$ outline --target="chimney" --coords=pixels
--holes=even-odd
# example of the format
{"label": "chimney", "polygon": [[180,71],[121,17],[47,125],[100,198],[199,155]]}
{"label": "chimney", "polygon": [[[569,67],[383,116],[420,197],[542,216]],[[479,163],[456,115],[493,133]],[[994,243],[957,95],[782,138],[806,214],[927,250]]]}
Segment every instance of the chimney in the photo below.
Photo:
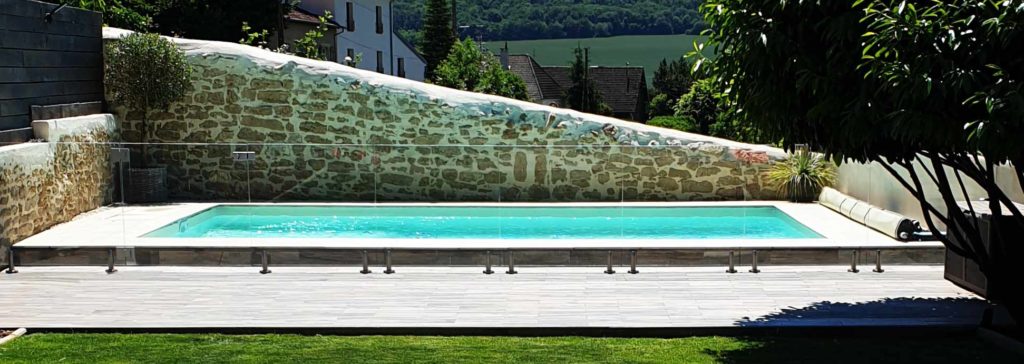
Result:
{"label": "chimney", "polygon": [[510,68],[509,51],[507,42],[505,42],[505,44],[503,48],[501,48],[500,55],[500,59],[501,65],[504,70],[509,70]]}

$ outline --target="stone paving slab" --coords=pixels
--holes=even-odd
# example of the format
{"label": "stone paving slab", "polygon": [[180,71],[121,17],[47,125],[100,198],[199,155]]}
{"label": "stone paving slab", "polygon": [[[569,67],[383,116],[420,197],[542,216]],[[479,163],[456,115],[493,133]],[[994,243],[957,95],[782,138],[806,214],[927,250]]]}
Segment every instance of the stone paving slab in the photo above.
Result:
{"label": "stone paving slab", "polygon": [[601,268],[559,268],[521,267],[518,275],[480,275],[480,268],[402,267],[394,275],[356,273],[359,268],[273,267],[273,274],[259,275],[256,268],[194,267],[121,267],[119,272],[107,276],[101,267],[22,267],[18,274],[0,276],[0,327],[59,328],[477,328],[563,328],[568,327],[649,328],[901,326],[906,327],[970,326],[978,323],[986,303],[943,279],[941,266],[889,266],[884,274],[865,272],[854,275],[837,266],[768,267],[760,274],[725,274],[721,268],[647,268],[637,275],[622,274],[604,275]]}

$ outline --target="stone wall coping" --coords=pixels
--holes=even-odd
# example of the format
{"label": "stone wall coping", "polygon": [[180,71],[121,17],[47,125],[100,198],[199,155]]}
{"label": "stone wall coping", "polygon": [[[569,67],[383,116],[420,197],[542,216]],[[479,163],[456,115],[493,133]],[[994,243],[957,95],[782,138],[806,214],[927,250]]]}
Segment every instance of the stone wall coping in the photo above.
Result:
{"label": "stone wall coping", "polygon": [[117,126],[117,122],[115,118],[112,114],[95,114],[90,115],[65,118],[42,120],[37,120],[32,122],[33,129],[35,133],[36,138],[45,140],[51,143],[59,142],[63,136],[77,135],[85,135],[97,130],[110,131],[116,130]]}
{"label": "stone wall coping", "polygon": [[[747,151],[766,154],[772,159],[777,160],[786,158],[785,150],[771,146],[748,144],[712,137],[650,126],[603,116],[589,114],[496,96],[458,90],[354,68],[332,62],[320,61],[278,53],[255,47],[234,43],[176,38],[167,38],[176,44],[189,57],[229,58],[243,64],[251,64],[264,68],[276,70],[296,70],[314,76],[333,78],[337,82],[385,93],[408,95],[426,103],[439,103],[468,114],[485,115],[514,115],[531,114],[542,123],[557,115],[563,121],[555,127],[565,128],[569,135],[583,135],[596,132],[614,133],[619,143],[627,145],[674,145],[698,148],[716,145],[738,151]],[[105,41],[116,40],[133,32],[124,29],[105,27],[102,35]],[[539,119],[537,115],[548,115]]]}
{"label": "stone wall coping", "polygon": [[38,139],[46,139],[48,143],[34,142],[3,146],[0,146],[0,167],[20,167],[28,171],[43,167],[49,166],[54,157],[54,147],[63,137],[77,135],[86,136],[97,130],[114,131],[117,125],[114,116],[110,114],[97,114],[93,115],[68,118],[34,121],[32,125]]}

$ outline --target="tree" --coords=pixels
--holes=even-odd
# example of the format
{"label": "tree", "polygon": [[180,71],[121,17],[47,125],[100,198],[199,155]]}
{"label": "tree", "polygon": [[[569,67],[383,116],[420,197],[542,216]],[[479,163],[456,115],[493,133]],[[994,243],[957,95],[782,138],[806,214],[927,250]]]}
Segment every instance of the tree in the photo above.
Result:
{"label": "tree", "polygon": [[683,95],[689,92],[694,82],[693,76],[691,73],[692,66],[684,54],[678,60],[668,61],[663,59],[659,65],[658,69],[654,72],[650,94],[654,95],[650,102],[649,110],[652,117],[673,115],[675,106]]}
{"label": "tree", "polygon": [[694,78],[691,71],[693,67],[684,54],[677,60],[670,61],[662,60],[654,74],[652,84],[654,90],[654,94],[666,94],[669,100],[677,100],[684,94],[688,92],[694,82]]}
{"label": "tree", "polygon": [[523,100],[528,98],[525,82],[518,76],[511,72],[503,69],[495,56],[483,50],[474,42],[469,37],[463,41],[456,42],[447,58],[438,67],[435,74],[434,83],[438,85],[464,90],[491,94]]}
{"label": "tree", "polygon": [[574,51],[575,58],[569,65],[570,71],[571,87],[567,90],[563,96],[564,104],[570,108],[582,112],[607,115],[612,113],[609,106],[604,104],[602,96],[596,86],[595,82],[589,75],[589,61],[588,52],[578,46]]}
{"label": "tree", "polygon": [[693,87],[685,94],[680,97],[676,109],[676,115],[682,117],[688,118],[694,121],[697,127],[697,132],[701,134],[709,135],[711,126],[717,121],[722,111],[719,105],[720,96],[717,91],[716,86],[712,79],[704,79],[694,83]]}
{"label": "tree", "polygon": [[[737,115],[750,122],[769,137],[781,140],[788,149],[801,142],[842,159],[879,163],[919,201],[929,229],[937,232],[944,224],[949,230],[939,237],[948,249],[977,263],[988,280],[991,299],[1003,302],[1019,322],[1024,322],[1024,300],[1018,286],[1024,277],[1014,263],[1024,252],[1019,236],[1005,236],[1001,229],[1024,229],[1024,217],[995,179],[995,168],[1002,163],[1013,163],[1020,188],[1024,188],[1024,145],[1019,139],[1024,133],[1024,75],[1024,64],[1019,55],[1024,46],[1024,2],[1017,0],[995,2],[958,0],[863,0],[852,2],[755,0],[715,0],[702,5],[710,46],[716,47],[718,57],[709,67],[721,90],[729,90],[725,99],[739,111]],[[995,235],[993,246],[986,246],[976,211],[956,204],[961,199],[977,200],[988,197],[987,207],[997,215],[1008,214],[1008,220],[994,220],[991,229]],[[988,196],[967,196],[967,181],[980,185]],[[941,199],[928,199],[937,191]]]}
{"label": "tree", "polygon": [[451,15],[451,7],[448,0],[426,0],[425,7],[423,25],[422,47],[423,55],[427,63],[425,73],[427,79],[435,79],[435,71],[446,58],[457,40],[453,31]]}

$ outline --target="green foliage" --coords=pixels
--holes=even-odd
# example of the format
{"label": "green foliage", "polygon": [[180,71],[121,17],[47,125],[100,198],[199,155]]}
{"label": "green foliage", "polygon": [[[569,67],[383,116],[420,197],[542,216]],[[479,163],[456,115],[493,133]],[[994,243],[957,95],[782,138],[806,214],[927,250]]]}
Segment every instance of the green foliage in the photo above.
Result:
{"label": "green foliage", "polygon": [[653,126],[677,130],[687,132],[695,132],[696,130],[693,120],[688,118],[675,116],[659,116],[650,120],[647,124]]}
{"label": "green foliage", "polygon": [[528,98],[525,82],[518,76],[507,70],[502,69],[498,59],[492,54],[483,50],[468,37],[464,41],[456,42],[447,58],[437,68],[433,82],[438,85],[464,90],[491,94],[523,100]]}
{"label": "green foliage", "polygon": [[659,117],[674,115],[677,102],[678,104],[678,99],[673,100],[669,99],[669,96],[665,94],[659,93],[654,96],[649,102],[648,111],[649,109],[649,115],[656,118]]}
{"label": "green foliage", "polygon": [[154,1],[140,0],[75,0],[67,1],[49,0],[45,2],[57,4],[66,3],[70,6],[104,13],[103,14],[104,25],[136,31],[148,31],[152,27],[153,21],[152,16],[167,8],[171,4],[171,0],[158,0]]}
{"label": "green foliage", "polygon": [[694,83],[691,89],[686,93],[680,97],[676,109],[676,115],[689,118],[695,121],[699,133],[704,134],[710,134],[711,125],[717,121],[722,111],[720,104],[720,95],[712,79],[703,79]]}
{"label": "green foliage", "polygon": [[[569,0],[459,0],[458,5],[459,23],[477,26],[485,39],[517,40],[532,39],[586,38],[622,35],[679,34],[695,34],[704,28],[697,10],[699,0],[591,0],[587,1]],[[395,2],[395,19],[396,29],[421,29],[424,25],[424,1],[412,0]]]}
{"label": "green foliage", "polygon": [[183,97],[190,87],[191,68],[187,63],[182,52],[171,42],[155,34],[134,33],[108,44],[106,53],[105,84],[113,102],[131,108],[141,110],[162,109]]}
{"label": "green foliage", "polygon": [[768,182],[777,186],[780,195],[785,196],[792,202],[813,202],[824,188],[833,186],[837,180],[837,167],[833,162],[822,155],[809,152],[801,149],[792,154],[785,160],[774,164],[765,176]]}
{"label": "green foliage", "polygon": [[451,16],[451,6],[448,0],[426,0],[422,29],[422,43],[420,47],[427,63],[425,73],[426,79],[435,79],[435,71],[448,56],[453,46],[457,41],[456,36],[453,31],[453,26]]}
{"label": "green foliage", "polygon": [[689,92],[694,82],[694,78],[691,71],[693,66],[684,55],[678,59],[670,62],[663,59],[654,73],[652,83],[655,94],[666,94],[669,100],[677,100],[683,95]]}
{"label": "green foliage", "polygon": [[563,96],[563,103],[570,108],[582,112],[606,115],[611,115],[611,108],[603,102],[603,98],[593,79],[589,77],[589,71],[590,65],[583,48],[578,47],[573,50],[574,60],[569,64],[570,72],[570,78],[572,85]]}
{"label": "green foliage", "polygon": [[[1024,320],[1024,297],[1012,290],[1022,278],[1008,259],[1009,244],[992,250],[975,224],[974,216],[958,205],[965,183],[973,182],[985,190],[991,209],[1012,215],[1006,222],[1024,228],[1024,216],[995,179],[994,167],[1007,161],[1018,167],[1017,176],[1024,188],[1024,144],[1019,140],[1024,131],[1024,65],[1019,54],[1024,47],[1024,1],[912,0],[807,1],[735,0],[713,0],[701,6],[709,29],[709,46],[717,48],[717,60],[706,67],[718,78],[720,90],[729,90],[726,100],[738,115],[774,140],[782,140],[787,147],[801,142],[839,158],[877,162],[920,201],[928,228],[936,232],[943,226],[956,226],[940,237],[948,249],[977,262],[994,289],[991,297],[1006,304],[1019,320]],[[984,196],[965,196],[972,201]]]}
{"label": "green foliage", "polygon": [[334,18],[328,10],[324,14],[318,17],[319,23],[315,28],[304,34],[302,38],[295,40],[294,45],[294,49],[295,55],[312,59],[323,60],[327,60],[329,55],[325,54],[321,54],[320,49],[319,40],[324,37],[328,29],[327,24]]}
{"label": "green foliage", "polygon": [[268,43],[267,38],[269,34],[269,31],[265,29],[261,30],[254,30],[247,22],[243,22],[242,25],[243,38],[239,40],[239,43],[250,46],[262,48],[268,48]]}

